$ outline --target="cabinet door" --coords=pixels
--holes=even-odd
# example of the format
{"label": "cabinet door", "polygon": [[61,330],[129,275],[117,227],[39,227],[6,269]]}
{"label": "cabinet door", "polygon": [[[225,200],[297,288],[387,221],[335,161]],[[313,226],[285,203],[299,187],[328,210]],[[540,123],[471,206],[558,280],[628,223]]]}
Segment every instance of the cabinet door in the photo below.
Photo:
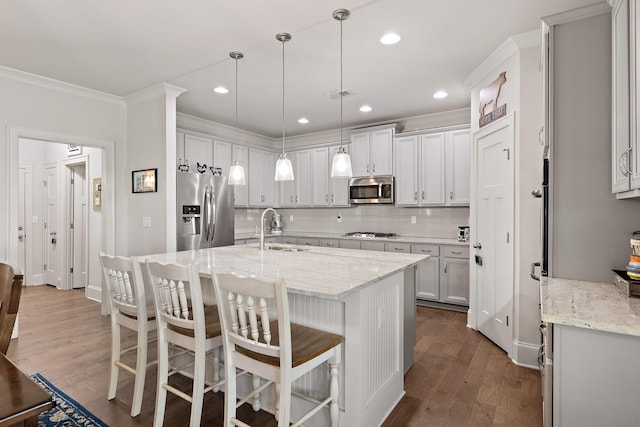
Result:
{"label": "cabinet door", "polygon": [[396,200],[396,205],[418,205],[418,136],[409,136],[407,137],[396,138],[395,143],[395,160],[396,164],[395,168]]}
{"label": "cabinet door", "polygon": [[329,206],[329,149],[326,147],[313,149],[311,152],[311,177],[312,194],[311,204],[314,206]]}
{"label": "cabinet door", "polygon": [[203,165],[212,166],[213,148],[213,142],[211,139],[185,134],[184,151],[185,161],[189,163],[190,167],[195,170],[198,164]]}
{"label": "cabinet door", "polygon": [[262,180],[261,181],[262,203],[263,206],[274,206],[274,192],[275,162],[273,153],[267,152],[262,152],[261,155],[262,162],[261,171]]}
{"label": "cabinet door", "polygon": [[263,179],[262,170],[262,151],[255,149],[249,149],[249,167],[245,171],[249,188],[249,205],[254,206],[261,206],[263,202],[262,201],[263,195],[262,197],[261,180]]}
{"label": "cabinet door", "polygon": [[329,178],[329,188],[330,186],[329,202],[331,206],[349,206],[349,178],[330,178],[330,171],[334,155],[339,150],[339,146],[329,148],[329,156],[327,171]]}
{"label": "cabinet door", "polygon": [[361,247],[362,250],[385,251],[385,243],[380,241],[360,241]]}
{"label": "cabinet door", "polygon": [[222,175],[228,178],[230,169],[232,162],[232,146],[230,143],[214,140],[213,147],[213,160],[212,167],[222,168]]}
{"label": "cabinet door", "polygon": [[361,248],[360,241],[356,240],[339,239],[339,247],[342,248],[351,249],[355,249],[360,250]]}
{"label": "cabinet door", "polygon": [[439,258],[435,257],[432,257],[418,264],[416,270],[416,298],[420,299],[435,300],[440,300],[440,281]]}
{"label": "cabinet door", "polygon": [[[612,12],[613,64],[612,75],[613,79],[612,120],[612,192],[615,193],[629,190],[630,186],[629,170],[630,162],[629,156],[636,153],[629,153],[630,143],[629,135],[630,123],[629,118],[630,112],[629,47],[629,15],[628,0],[623,0],[615,3]],[[632,129],[635,134],[638,129]]]}
{"label": "cabinet door", "polygon": [[448,172],[447,176],[448,200],[448,205],[468,205],[470,201],[470,130],[461,130],[459,131],[452,131],[447,134],[447,166]]}
{"label": "cabinet door", "polygon": [[319,241],[319,245],[322,246],[332,248],[338,248],[340,244],[340,243],[338,239],[334,239],[328,238],[330,239],[320,239]]}
{"label": "cabinet door", "polygon": [[351,156],[353,177],[370,176],[369,149],[369,132],[362,132],[362,133],[351,134]]}
{"label": "cabinet door", "polygon": [[420,177],[419,192],[418,196],[420,204],[425,205],[443,205],[446,203],[445,190],[445,137],[444,133],[434,133],[420,136]]}
{"label": "cabinet door", "polygon": [[448,303],[469,306],[469,260],[460,258],[446,258],[442,258],[441,269],[441,300]]}
{"label": "cabinet door", "polygon": [[[295,206],[295,186],[296,180],[292,181],[283,181],[279,183],[280,187],[280,207],[291,207]],[[297,175],[295,178],[297,179]]]}
{"label": "cabinet door", "polygon": [[393,129],[385,129],[383,130],[372,131],[370,137],[370,171],[371,175],[393,175],[393,152],[392,148],[393,134]]}
{"label": "cabinet door", "polygon": [[234,186],[235,206],[248,206],[249,202],[249,175],[250,171],[248,167],[249,154],[248,153],[248,148],[243,146],[234,145],[232,152],[233,153],[232,160],[233,162],[238,161],[244,168],[247,185],[238,185]]}
{"label": "cabinet door", "polygon": [[296,193],[295,198],[296,206],[311,206],[311,163],[310,150],[296,151],[294,169],[296,172],[295,180],[296,188]]}

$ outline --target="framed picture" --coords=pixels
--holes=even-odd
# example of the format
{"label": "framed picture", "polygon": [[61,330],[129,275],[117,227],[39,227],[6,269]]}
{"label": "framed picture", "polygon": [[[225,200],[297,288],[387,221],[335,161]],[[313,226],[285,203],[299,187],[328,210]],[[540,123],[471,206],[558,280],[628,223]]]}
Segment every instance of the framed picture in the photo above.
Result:
{"label": "framed picture", "polygon": [[148,169],[142,170],[132,171],[132,192],[136,193],[157,192],[157,168],[152,169]]}
{"label": "framed picture", "polygon": [[83,147],[72,144],[67,144],[67,156],[73,156],[82,154],[82,148]]}
{"label": "framed picture", "polygon": [[93,206],[94,210],[101,210],[102,205],[101,202],[102,197],[101,196],[102,191],[101,186],[101,178],[95,178],[93,181]]}

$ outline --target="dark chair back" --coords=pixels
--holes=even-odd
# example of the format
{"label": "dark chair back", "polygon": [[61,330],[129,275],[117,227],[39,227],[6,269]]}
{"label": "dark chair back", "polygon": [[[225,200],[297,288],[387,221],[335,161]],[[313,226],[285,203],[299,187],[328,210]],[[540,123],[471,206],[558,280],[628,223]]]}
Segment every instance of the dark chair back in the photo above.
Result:
{"label": "dark chair back", "polygon": [[23,274],[15,274],[13,269],[9,264],[0,263],[0,353],[6,354],[11,338],[18,311],[19,303],[22,290]]}

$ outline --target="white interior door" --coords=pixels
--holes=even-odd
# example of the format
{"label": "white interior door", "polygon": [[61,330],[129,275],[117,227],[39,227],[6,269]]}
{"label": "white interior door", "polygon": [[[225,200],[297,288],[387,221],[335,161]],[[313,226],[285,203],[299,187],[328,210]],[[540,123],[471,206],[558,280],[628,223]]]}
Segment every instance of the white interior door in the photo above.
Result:
{"label": "white interior door", "polygon": [[480,257],[481,263],[475,262],[476,277],[478,324],[478,330],[507,352],[511,351],[512,338],[513,274],[513,156],[514,136],[513,115],[476,133],[474,138],[477,149],[476,167],[477,205],[477,240],[475,244],[475,255]]}
{"label": "white interior door", "polygon": [[60,287],[61,283],[59,260],[58,229],[58,217],[57,213],[58,207],[58,176],[57,165],[55,163],[45,165],[44,172],[43,192],[44,196],[43,242],[44,254],[44,283]]}
{"label": "white interior door", "polygon": [[79,164],[70,167],[71,177],[71,187],[69,193],[71,195],[69,216],[71,220],[70,225],[70,264],[71,282],[72,288],[86,288],[87,278],[87,204],[88,199],[87,194],[86,171],[85,164]]}

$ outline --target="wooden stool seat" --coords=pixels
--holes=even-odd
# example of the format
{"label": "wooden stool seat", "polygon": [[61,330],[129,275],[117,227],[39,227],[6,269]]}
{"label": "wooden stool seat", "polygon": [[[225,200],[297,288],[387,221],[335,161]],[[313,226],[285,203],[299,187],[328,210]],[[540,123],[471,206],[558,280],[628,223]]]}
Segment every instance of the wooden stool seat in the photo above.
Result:
{"label": "wooden stool seat", "polygon": [[[205,306],[204,310],[205,320],[205,330],[206,328],[205,337],[208,339],[221,336],[221,328],[217,306]],[[194,337],[194,332],[192,329],[182,328],[172,324],[167,325],[167,327],[176,332],[189,337]],[[191,321],[193,317],[191,313],[190,319]]]}

